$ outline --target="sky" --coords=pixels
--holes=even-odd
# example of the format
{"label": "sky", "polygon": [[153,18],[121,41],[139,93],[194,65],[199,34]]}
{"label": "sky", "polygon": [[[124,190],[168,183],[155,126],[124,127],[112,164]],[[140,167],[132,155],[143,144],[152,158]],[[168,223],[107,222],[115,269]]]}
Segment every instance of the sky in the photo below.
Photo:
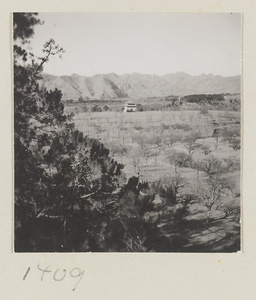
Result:
{"label": "sky", "polygon": [[39,13],[39,18],[44,21],[43,25],[35,26],[35,34],[29,46],[34,54],[41,55],[42,45],[52,37],[66,51],[61,58],[53,56],[45,66],[44,72],[55,75],[70,75],[75,73],[80,75],[91,76],[97,74],[105,74],[113,72],[117,74],[131,73],[136,72],[146,74],[164,75],[169,73],[184,72],[192,75],[209,74],[227,76],[239,75],[241,71],[241,14],[211,13]]}

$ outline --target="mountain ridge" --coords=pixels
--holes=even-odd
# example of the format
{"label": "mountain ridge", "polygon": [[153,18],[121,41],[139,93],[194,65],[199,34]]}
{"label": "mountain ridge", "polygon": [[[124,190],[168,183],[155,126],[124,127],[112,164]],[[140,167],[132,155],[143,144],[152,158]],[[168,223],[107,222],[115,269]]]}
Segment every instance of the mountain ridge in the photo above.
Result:
{"label": "mountain ridge", "polygon": [[229,93],[231,94],[240,93],[240,83],[241,77],[240,75],[225,77],[220,75],[204,74],[194,76],[184,72],[170,73],[161,76],[153,74],[129,73],[118,75],[113,72],[105,74],[98,74],[91,76],[82,76],[77,74],[58,76],[44,73],[42,76],[41,85],[45,87],[49,90],[57,88],[61,90],[63,94],[63,100],[71,100],[78,101],[79,98],[95,100],[94,99],[104,100],[124,98],[153,97],[158,97],[173,95],[178,95],[183,96],[191,94],[214,94]]}

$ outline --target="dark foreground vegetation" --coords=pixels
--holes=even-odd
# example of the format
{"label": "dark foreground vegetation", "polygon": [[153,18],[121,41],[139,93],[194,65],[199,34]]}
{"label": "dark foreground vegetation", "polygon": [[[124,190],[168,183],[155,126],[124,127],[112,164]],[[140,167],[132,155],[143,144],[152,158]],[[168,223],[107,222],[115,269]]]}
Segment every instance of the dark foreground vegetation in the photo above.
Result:
{"label": "dark foreground vegetation", "polygon": [[[15,164],[15,252],[39,252],[102,251],[169,252],[204,251],[211,252],[219,251],[227,252],[240,250],[239,204],[235,205],[233,201],[221,203],[222,197],[232,199],[232,184],[227,178],[226,173],[233,167],[231,162],[222,163],[213,159],[205,160],[205,164],[196,167],[205,175],[200,179],[201,185],[194,188],[194,193],[186,193],[187,181],[177,172],[179,165],[177,164],[175,174],[166,181],[145,182],[141,180],[139,174],[126,178],[123,170],[124,166],[111,158],[109,151],[99,140],[87,136],[75,128],[71,115],[64,114],[64,106],[61,100],[62,96],[60,90],[47,91],[38,84],[44,66],[52,55],[59,55],[64,51],[52,40],[46,43],[43,48],[44,56],[40,57],[27,53],[23,46],[33,35],[34,26],[41,23],[36,14],[28,13],[14,13],[14,118]],[[172,160],[185,164],[184,159],[176,155]]]}

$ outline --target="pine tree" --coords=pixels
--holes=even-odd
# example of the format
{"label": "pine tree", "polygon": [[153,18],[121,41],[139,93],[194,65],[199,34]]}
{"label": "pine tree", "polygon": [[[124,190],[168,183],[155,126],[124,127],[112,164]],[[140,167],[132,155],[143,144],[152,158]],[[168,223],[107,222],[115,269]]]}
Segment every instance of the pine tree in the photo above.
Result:
{"label": "pine tree", "polygon": [[60,90],[48,91],[39,84],[44,65],[52,55],[60,55],[65,51],[52,39],[43,46],[44,57],[37,57],[32,53],[28,53],[23,45],[34,35],[34,26],[42,23],[37,17],[37,13],[15,13],[13,18],[14,26],[14,141],[15,163],[15,251],[153,251],[160,236],[160,232],[157,226],[157,220],[151,220],[150,215],[154,208],[153,202],[154,198],[153,193],[141,196],[137,178],[131,178],[125,186],[122,166],[109,157],[109,151],[98,140],[89,138],[85,136],[75,128],[71,116],[64,114],[64,107],[61,100],[62,95]]}

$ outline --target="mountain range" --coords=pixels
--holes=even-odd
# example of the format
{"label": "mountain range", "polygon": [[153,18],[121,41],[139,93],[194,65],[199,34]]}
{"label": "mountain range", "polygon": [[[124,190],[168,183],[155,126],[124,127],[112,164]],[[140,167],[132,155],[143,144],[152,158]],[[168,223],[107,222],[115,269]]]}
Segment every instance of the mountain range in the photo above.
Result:
{"label": "mountain range", "polygon": [[192,76],[186,73],[179,72],[174,74],[168,74],[161,76],[136,73],[119,75],[114,73],[94,75],[90,77],[73,74],[70,76],[57,76],[48,74],[44,74],[41,83],[48,90],[57,88],[61,90],[63,94],[63,100],[71,100],[78,101],[79,98],[88,99],[98,99],[103,100],[125,98],[152,97],[159,97],[173,95],[178,95],[183,96],[193,94],[210,94],[229,93],[231,94],[240,93],[240,75],[229,77],[223,77],[219,75],[206,74],[202,74],[198,76]]}

